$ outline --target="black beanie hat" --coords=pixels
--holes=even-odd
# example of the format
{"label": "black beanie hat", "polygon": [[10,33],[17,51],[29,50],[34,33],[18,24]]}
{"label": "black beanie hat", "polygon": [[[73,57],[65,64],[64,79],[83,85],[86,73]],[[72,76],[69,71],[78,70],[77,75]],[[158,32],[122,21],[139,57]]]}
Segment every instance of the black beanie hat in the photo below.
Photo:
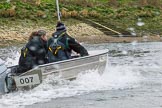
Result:
{"label": "black beanie hat", "polygon": [[59,31],[66,31],[66,27],[63,23],[59,22],[58,22],[56,26],[56,30]]}

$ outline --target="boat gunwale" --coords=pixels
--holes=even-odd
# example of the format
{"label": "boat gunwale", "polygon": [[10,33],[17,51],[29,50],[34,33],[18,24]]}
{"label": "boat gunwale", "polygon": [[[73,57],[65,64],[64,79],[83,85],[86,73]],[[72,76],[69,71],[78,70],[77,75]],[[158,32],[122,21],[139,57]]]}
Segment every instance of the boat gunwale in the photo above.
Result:
{"label": "boat gunwale", "polygon": [[103,55],[108,53],[108,49],[107,51],[105,50],[102,51],[106,51],[105,52],[97,54],[87,56],[75,58],[61,61],[49,63],[37,66],[39,67],[43,67],[45,66],[52,65],[62,63],[71,61],[75,61],[79,59],[83,59],[92,57],[97,56]]}
{"label": "boat gunwale", "polygon": [[[108,49],[103,49],[105,50],[100,50],[98,51],[103,51],[103,52],[92,55],[90,55],[82,57],[75,58],[61,61],[49,63],[41,65],[36,66],[36,67],[25,72],[17,76],[22,76],[31,71],[36,70],[34,69],[39,69],[46,66],[58,64],[67,62],[74,61],[81,59],[84,59],[97,56],[108,54]],[[14,67],[14,66],[10,66],[12,67],[7,67],[7,69]],[[16,66],[18,65],[14,65]]]}

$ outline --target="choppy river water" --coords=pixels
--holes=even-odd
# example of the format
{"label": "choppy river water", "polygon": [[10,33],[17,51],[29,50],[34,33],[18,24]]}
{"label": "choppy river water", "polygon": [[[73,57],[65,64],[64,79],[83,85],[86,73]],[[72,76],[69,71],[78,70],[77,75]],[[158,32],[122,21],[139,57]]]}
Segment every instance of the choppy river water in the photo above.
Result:
{"label": "choppy river water", "polygon": [[[48,78],[39,86],[29,91],[21,91],[14,93],[3,95],[0,98],[0,108],[6,108],[10,107],[15,108],[21,107],[30,108],[83,108],[162,108],[162,42],[141,43],[133,42],[131,43],[110,43],[106,44],[84,45],[89,50],[109,49],[108,62],[104,73],[102,76],[98,75],[96,71],[91,71],[88,73],[83,75],[79,75],[77,79],[73,81],[67,81],[60,79],[53,79],[53,76]],[[17,64],[19,53],[16,52],[17,48],[15,47],[8,49],[0,49],[0,57],[6,60],[6,64],[9,65]]]}

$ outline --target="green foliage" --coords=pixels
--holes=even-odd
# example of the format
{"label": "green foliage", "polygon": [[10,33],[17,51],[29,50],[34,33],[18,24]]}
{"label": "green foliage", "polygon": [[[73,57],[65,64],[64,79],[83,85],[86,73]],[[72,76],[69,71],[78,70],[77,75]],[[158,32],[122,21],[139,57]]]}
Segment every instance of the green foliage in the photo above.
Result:
{"label": "green foliage", "polygon": [[[150,26],[154,24],[152,23],[157,23],[158,29],[162,24],[161,22],[162,18],[162,13],[161,9],[160,4],[158,6],[153,4],[154,3],[150,4],[144,5],[139,4],[139,0],[116,0],[117,5],[111,5],[109,4],[109,0],[59,0],[60,8],[60,10],[64,9],[64,13],[62,19],[77,18],[81,18],[79,17],[86,18],[92,18],[101,20],[107,20],[104,22],[112,22],[116,25],[120,26],[121,27],[127,27],[132,26],[136,27],[135,23],[138,18],[146,19],[146,23],[148,20],[148,22],[143,28],[152,27]],[[39,5],[34,4],[29,2],[22,2],[22,0],[13,0],[13,2],[8,3],[4,0],[4,1],[0,0],[0,17],[3,18],[27,19],[37,22],[41,22],[40,21],[44,22],[48,21],[52,21],[57,18],[56,13],[56,1],[54,0],[41,0],[41,4]],[[14,6],[16,6],[15,10],[9,10]],[[157,28],[155,24],[153,28]]]}
{"label": "green foliage", "polygon": [[0,9],[9,9],[11,6],[11,4],[6,2],[2,3],[0,3]]}
{"label": "green foliage", "polygon": [[[102,16],[108,17],[112,17],[117,18],[127,17],[133,13],[133,16],[138,17],[154,17],[157,13],[158,12],[160,13],[159,8],[152,6],[147,5],[149,6],[140,7],[140,5],[135,7],[136,6],[129,6],[129,3],[132,2],[137,4],[138,3],[137,1],[139,0],[117,0],[117,2],[123,7],[116,7],[118,8],[110,7],[108,4],[109,0],[59,0],[60,4],[60,10],[64,8],[65,8],[69,11],[74,11],[78,12],[78,13],[84,9],[88,10],[88,12],[96,11],[96,12]],[[36,18],[38,10],[48,14],[47,16],[53,17],[54,16],[54,12],[56,12],[56,7],[55,0],[41,0],[41,4],[39,6],[28,3],[29,2],[25,3],[21,1],[17,0],[17,1],[9,3],[3,2],[4,3],[0,3],[0,9],[7,9],[11,8],[12,4],[16,6],[16,10],[17,16],[26,17],[30,18],[31,15],[33,19],[33,15]],[[26,13],[26,15],[22,14],[25,13]],[[125,5],[124,7],[121,5]]]}

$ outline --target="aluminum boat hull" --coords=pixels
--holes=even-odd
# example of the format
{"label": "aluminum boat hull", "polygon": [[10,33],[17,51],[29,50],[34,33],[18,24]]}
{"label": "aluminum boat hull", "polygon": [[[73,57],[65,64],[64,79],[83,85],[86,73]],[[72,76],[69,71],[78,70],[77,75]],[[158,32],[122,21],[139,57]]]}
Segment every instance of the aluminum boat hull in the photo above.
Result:
{"label": "aluminum boat hull", "polygon": [[[78,76],[79,73],[83,73],[88,71],[89,70],[97,70],[99,74],[102,74],[104,72],[107,62],[108,51],[107,49],[105,50],[97,50],[97,52],[95,51],[89,51],[89,56],[75,58],[67,60],[56,62],[46,64],[37,66],[37,67],[26,72],[17,76],[13,76],[13,78],[15,82],[17,89],[28,88],[32,88],[42,83],[43,79],[44,79],[49,75],[53,75],[60,78],[69,80],[74,79]],[[4,83],[5,87],[5,92],[9,92],[8,91],[5,84]],[[9,67],[10,70],[14,69],[12,68],[14,67]]]}

